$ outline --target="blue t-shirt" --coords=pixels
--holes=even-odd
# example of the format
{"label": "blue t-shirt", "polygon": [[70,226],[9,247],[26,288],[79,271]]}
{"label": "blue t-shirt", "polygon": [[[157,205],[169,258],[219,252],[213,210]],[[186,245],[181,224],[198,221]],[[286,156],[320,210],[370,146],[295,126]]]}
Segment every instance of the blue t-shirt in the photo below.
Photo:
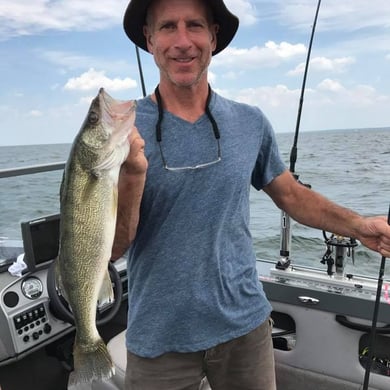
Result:
{"label": "blue t-shirt", "polygon": [[[128,350],[142,357],[155,357],[168,352],[191,352],[204,350],[245,334],[259,326],[270,315],[271,307],[265,296],[256,271],[256,259],[249,227],[249,193],[251,183],[259,190],[287,169],[280,157],[271,125],[258,108],[231,101],[212,92],[210,109],[220,131],[221,162],[197,170],[169,171],[165,169],[156,137],[157,107],[150,97],[137,101],[136,125],[145,141],[145,153],[149,163],[136,238],[130,249],[128,268],[128,299],[129,307],[126,343]],[[194,123],[190,123],[165,111],[162,123],[162,137],[161,146],[167,165],[173,167],[191,166],[216,160],[218,156],[218,145],[207,115],[203,115]]]}

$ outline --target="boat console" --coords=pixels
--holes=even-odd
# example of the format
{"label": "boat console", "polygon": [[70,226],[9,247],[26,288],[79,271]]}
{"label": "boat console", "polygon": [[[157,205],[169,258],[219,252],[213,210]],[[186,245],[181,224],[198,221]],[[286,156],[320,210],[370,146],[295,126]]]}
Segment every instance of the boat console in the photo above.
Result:
{"label": "boat console", "polygon": [[[53,304],[48,286],[48,274],[50,266],[58,253],[59,231],[59,214],[23,222],[21,225],[23,241],[19,246],[2,248],[1,254],[8,259],[13,259],[1,270],[0,277],[0,366],[14,362],[66,335],[74,330],[74,326],[70,323],[61,319],[53,311]],[[8,269],[11,263],[16,261],[16,257],[23,254],[27,267],[20,275],[14,276],[9,273]],[[116,269],[119,273],[123,289],[127,291],[126,259],[122,258],[114,263]]]}
{"label": "boat console", "polygon": [[46,285],[47,268],[43,268],[32,272],[28,272],[20,277],[2,274],[0,280],[0,366],[21,358],[27,354],[60,337],[73,330],[72,325],[57,319],[50,311],[50,302]]}

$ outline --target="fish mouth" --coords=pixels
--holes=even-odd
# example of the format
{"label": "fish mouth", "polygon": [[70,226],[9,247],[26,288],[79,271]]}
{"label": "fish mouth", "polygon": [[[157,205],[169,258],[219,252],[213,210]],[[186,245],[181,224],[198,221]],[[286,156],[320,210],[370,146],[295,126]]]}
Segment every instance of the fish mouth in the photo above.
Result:
{"label": "fish mouth", "polygon": [[99,142],[94,141],[90,142],[82,136],[81,140],[93,153],[96,158],[89,169],[95,177],[100,177],[103,171],[110,171],[120,166],[128,156],[130,145],[128,137],[134,126],[136,105],[136,101],[132,100],[127,101],[114,99],[102,88],[92,104],[95,106],[94,110],[99,113],[99,120],[96,124],[96,128],[94,138],[99,137]]}
{"label": "fish mouth", "polygon": [[112,136],[116,138],[116,142],[123,144],[126,140],[134,124],[136,104],[134,100],[124,101],[114,99],[102,88],[99,92],[99,97],[101,106],[102,122],[112,129]]}
{"label": "fish mouth", "polygon": [[110,117],[117,121],[123,121],[129,118],[135,109],[135,102],[132,100],[126,101],[116,100],[109,95],[102,87],[99,92],[99,96],[101,105],[102,113],[108,113]]}
{"label": "fish mouth", "polygon": [[126,159],[130,148],[128,137],[131,131],[134,126],[136,103],[134,100],[123,101],[114,99],[102,89],[99,93],[102,106],[102,121],[106,123],[108,127],[112,130],[110,138],[111,152],[116,155],[116,159],[122,162]]}
{"label": "fish mouth", "polygon": [[80,141],[85,144],[89,149],[100,150],[107,147],[111,149],[125,145],[128,141],[127,138],[134,125],[136,104],[136,101],[132,100],[117,100],[113,98],[101,87],[98,94],[93,100],[89,112],[94,112],[98,117],[92,126],[97,127],[97,130],[100,135],[101,142],[88,142],[83,136]]}

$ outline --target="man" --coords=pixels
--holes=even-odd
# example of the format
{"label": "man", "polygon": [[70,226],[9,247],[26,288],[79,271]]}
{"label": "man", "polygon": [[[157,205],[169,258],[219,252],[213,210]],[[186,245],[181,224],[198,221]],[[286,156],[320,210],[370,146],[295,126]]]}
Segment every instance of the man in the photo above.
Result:
{"label": "man", "polygon": [[390,252],[390,230],[384,217],[365,218],[335,204],[296,182],[281,160],[271,126],[259,109],[225,99],[208,89],[207,71],[211,58],[229,44],[238,27],[238,19],[228,11],[222,0],[131,0],[124,18],[124,29],[133,42],[153,55],[160,72],[160,83],[153,94],[138,102],[136,124],[139,132],[133,131],[131,152],[120,174],[117,233],[113,249],[113,259],[117,258],[130,247],[128,268],[129,286],[129,309],[126,342],[128,352],[126,390],[171,390],[198,389],[205,375],[213,390],[271,390],[276,389],[270,318],[271,307],[264,294],[256,273],[255,256],[249,229],[249,185],[266,192],[278,206],[300,223],[360,240],[366,246],[388,256]]}

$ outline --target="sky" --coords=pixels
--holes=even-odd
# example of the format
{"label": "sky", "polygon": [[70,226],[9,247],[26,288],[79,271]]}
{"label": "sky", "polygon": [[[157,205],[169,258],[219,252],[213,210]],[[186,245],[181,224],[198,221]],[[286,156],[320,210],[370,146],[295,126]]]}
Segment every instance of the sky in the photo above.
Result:
{"label": "sky", "polygon": [[[122,27],[122,19],[128,0],[90,1],[86,0],[0,0],[0,145],[71,143],[78,132],[92,99],[103,86],[113,97],[124,100],[141,98],[142,92],[134,45],[127,38]],[[390,127],[390,76],[390,0],[322,0],[313,45],[303,104],[300,131],[386,127]],[[318,0],[225,0],[227,7],[240,18],[240,27],[229,47],[213,58],[209,71],[209,81],[213,88],[223,96],[260,107],[270,120],[276,132],[295,132],[305,64],[314,17]],[[141,58],[147,93],[152,93],[158,82],[158,72],[151,55],[141,50]]]}

